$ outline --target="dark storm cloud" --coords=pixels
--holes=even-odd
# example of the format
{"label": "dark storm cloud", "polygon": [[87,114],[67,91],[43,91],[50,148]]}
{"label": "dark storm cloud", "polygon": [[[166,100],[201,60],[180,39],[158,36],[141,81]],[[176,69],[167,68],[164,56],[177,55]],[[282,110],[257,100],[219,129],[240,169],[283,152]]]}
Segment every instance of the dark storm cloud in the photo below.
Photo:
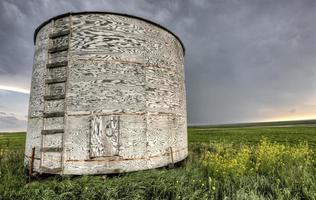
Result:
{"label": "dark storm cloud", "polygon": [[[191,53],[192,57],[187,58],[187,85],[189,93],[188,100],[189,122],[233,122],[266,119],[265,112],[261,115],[260,111],[269,109],[276,113],[285,107],[295,107],[315,99],[315,71],[316,39],[315,35],[316,27],[314,20],[316,16],[315,1],[210,1],[207,7],[209,12],[197,20],[204,27],[202,32],[195,29],[196,39],[190,38]],[[316,118],[316,110],[311,110],[314,114]]]}
{"label": "dark storm cloud", "polygon": [[10,77],[15,77],[18,86],[29,85],[34,48],[32,39],[34,30],[40,23],[53,16],[66,12],[72,11],[101,10],[127,13],[143,17],[159,23],[176,33],[183,41],[186,47],[186,75],[188,118],[190,123],[222,123],[263,120],[273,116],[277,113],[288,114],[303,113],[307,110],[316,116],[316,81],[316,1],[312,0],[185,0],[169,0],[159,1],[155,0],[109,1],[67,1],[53,0],[37,1],[33,0],[23,1],[16,1],[2,0],[0,4],[0,84],[4,84],[1,80]]}

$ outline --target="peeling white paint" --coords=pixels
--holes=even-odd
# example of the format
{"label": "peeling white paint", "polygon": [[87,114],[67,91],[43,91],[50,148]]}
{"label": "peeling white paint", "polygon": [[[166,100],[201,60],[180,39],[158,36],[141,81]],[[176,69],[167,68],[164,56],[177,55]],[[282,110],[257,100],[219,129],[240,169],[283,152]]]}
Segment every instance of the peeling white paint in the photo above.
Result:
{"label": "peeling white paint", "polygon": [[[179,41],[171,34],[158,26],[142,20],[130,17],[108,14],[78,14],[70,17],[66,16],[47,24],[40,29],[37,35],[36,41],[29,112],[28,128],[25,152],[26,156],[25,163],[28,163],[32,147],[36,147],[34,171],[45,173],[70,174],[103,174],[141,170],[165,166],[172,162],[172,156],[175,163],[182,160],[188,155],[187,142],[187,128],[183,57],[183,50]],[[69,30],[71,35],[65,35],[54,39],[49,38],[49,34]],[[60,62],[67,61],[67,66],[47,68],[46,64]],[[63,133],[56,133],[52,135],[41,135],[41,130],[54,130],[61,129]],[[69,49],[59,52],[49,54],[49,49],[64,47],[68,45]],[[45,80],[59,79],[63,78],[67,81],[47,84]],[[41,148],[52,151],[59,147],[62,152],[40,152]],[[59,116],[44,117],[44,113],[55,113]],[[54,95],[44,100],[45,95]]]}

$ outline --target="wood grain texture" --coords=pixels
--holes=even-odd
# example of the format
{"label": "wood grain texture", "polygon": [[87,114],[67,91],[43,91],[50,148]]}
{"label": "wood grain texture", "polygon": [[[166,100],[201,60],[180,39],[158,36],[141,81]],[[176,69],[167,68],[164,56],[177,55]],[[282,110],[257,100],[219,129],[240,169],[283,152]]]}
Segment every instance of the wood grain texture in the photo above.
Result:
{"label": "wood grain texture", "polygon": [[61,143],[62,145],[62,133],[57,133],[59,134],[55,133],[57,134],[49,134],[44,136],[43,145],[44,148],[62,148]]}
{"label": "wood grain texture", "polygon": [[140,61],[146,63],[165,65],[171,68],[174,68],[183,63],[182,47],[180,43],[169,33],[151,24],[145,22],[141,20],[112,15],[86,14],[88,15],[79,15],[73,16],[73,34],[71,40],[71,48],[73,54],[83,54],[91,58],[101,57],[104,59],[111,60],[115,59],[128,60],[135,58]]}
{"label": "wood grain texture", "polygon": [[[61,168],[61,152],[45,152],[41,155],[43,156],[42,159],[41,167],[44,167],[42,168],[47,169],[52,170],[57,168]],[[39,171],[42,172],[47,172],[47,170]]]}
{"label": "wood grain texture", "polygon": [[120,132],[120,142],[119,140],[120,145],[119,154],[122,158],[126,159],[145,158],[147,155],[147,148],[146,125],[146,116],[144,115],[123,115],[122,117],[121,115]]}
{"label": "wood grain texture", "polygon": [[50,54],[48,63],[52,64],[53,63],[61,62],[62,63],[68,60],[68,51],[60,51],[62,52],[58,52],[51,54]]}
{"label": "wood grain texture", "polygon": [[65,93],[65,83],[54,83],[52,84],[46,84],[46,95],[65,95],[66,91]]}
{"label": "wood grain texture", "polygon": [[66,97],[66,101],[67,111],[85,111],[89,110],[96,111],[101,110],[106,111],[129,112],[137,112],[145,110],[145,105],[144,88],[140,86],[129,87],[119,81],[110,81],[100,79],[102,80],[89,80],[77,82],[68,82],[68,92]]}
{"label": "wood grain texture", "polygon": [[59,38],[57,37],[62,37],[66,36],[70,34],[70,30],[66,29],[67,30],[62,30],[58,32],[54,31],[56,32],[50,34],[49,37],[52,39]]}
{"label": "wood grain texture", "polygon": [[57,67],[53,68],[49,68],[47,71],[48,75],[47,78],[50,79],[63,78],[67,78],[66,75],[66,67]]}
{"label": "wood grain texture", "polygon": [[[41,71],[34,73],[32,82],[43,91],[45,87],[44,81],[38,79],[34,76],[41,72],[41,79],[56,79],[67,78],[67,82],[46,84],[46,95],[65,95],[65,99],[56,99],[43,102],[44,94],[34,90],[31,95],[33,105],[32,111],[43,112],[56,112],[65,111],[65,117],[56,117],[44,119],[44,130],[64,129],[64,135],[62,140],[53,134],[45,139],[44,145],[51,147],[64,147],[62,154],[47,152],[43,155],[46,160],[43,164],[48,168],[57,168],[62,166],[62,171],[50,173],[77,174],[99,174],[141,170],[165,166],[173,161],[177,162],[184,159],[188,155],[187,144],[187,130],[183,49],[179,41],[170,33],[154,25],[139,19],[109,14],[81,14],[72,16],[72,23],[70,40],[66,35],[49,40],[48,25],[40,30],[37,37],[34,64],[34,70]],[[69,18],[65,17],[55,21],[53,34],[69,30]],[[34,135],[41,134],[41,127],[34,127],[37,123],[29,121],[30,128],[28,134],[27,145],[32,146]],[[48,56],[44,53],[50,47],[61,47],[68,43],[70,44],[68,51],[56,52]],[[67,65],[47,69],[47,74],[45,74],[46,62],[54,67],[53,63],[66,61]],[[62,163],[52,163],[57,161],[62,157]],[[170,153],[170,146],[173,152],[173,158]],[[41,119],[42,115],[34,115]],[[26,147],[27,151],[29,154],[30,148]]]}
{"label": "wood grain texture", "polygon": [[59,129],[63,129],[64,127],[64,117],[55,117],[53,118],[44,118],[44,130]]}
{"label": "wood grain texture", "polygon": [[65,160],[88,160],[89,158],[90,142],[90,125],[92,117],[90,116],[68,116],[67,119],[67,127],[65,128],[64,143],[65,152],[64,153]]}
{"label": "wood grain texture", "polygon": [[53,68],[66,67],[68,64],[68,60],[64,61],[58,62],[47,63],[46,66],[48,68]]}
{"label": "wood grain texture", "polygon": [[119,134],[120,120],[119,116],[96,116],[91,119],[90,147],[90,158],[100,157],[107,156],[118,156],[119,152],[118,150],[119,148]]}
{"label": "wood grain texture", "polygon": [[59,48],[64,46],[68,46],[68,35],[66,35],[64,36],[55,38],[50,40],[50,48]]}
{"label": "wood grain texture", "polygon": [[45,110],[47,113],[56,112],[61,112],[65,110],[64,101],[65,100],[52,100],[50,101],[45,101]]}
{"label": "wood grain texture", "polygon": [[38,33],[37,38],[38,42],[35,47],[34,62],[32,75],[30,103],[29,104],[29,115],[28,113],[29,118],[42,116],[43,111],[44,107],[44,102],[43,97],[45,90],[45,86],[44,82],[46,78],[46,64],[48,57],[48,56],[47,52],[49,47],[48,42],[49,44],[49,38],[48,36],[50,28],[50,24],[46,24]]}
{"label": "wood grain texture", "polygon": [[[43,127],[43,118],[29,118],[28,121],[27,130],[27,134],[25,146],[25,155],[30,157],[32,153],[32,148],[35,147],[35,158],[40,158],[41,156],[40,150],[41,140],[41,131]],[[34,162],[33,168],[34,168],[36,172],[39,168],[39,162]],[[25,157],[25,164],[28,165],[29,163],[29,161],[28,157]]]}
{"label": "wood grain texture", "polygon": [[54,33],[57,33],[62,31],[69,30],[69,17],[67,16],[68,17],[61,18],[54,21],[54,30],[53,28]]}

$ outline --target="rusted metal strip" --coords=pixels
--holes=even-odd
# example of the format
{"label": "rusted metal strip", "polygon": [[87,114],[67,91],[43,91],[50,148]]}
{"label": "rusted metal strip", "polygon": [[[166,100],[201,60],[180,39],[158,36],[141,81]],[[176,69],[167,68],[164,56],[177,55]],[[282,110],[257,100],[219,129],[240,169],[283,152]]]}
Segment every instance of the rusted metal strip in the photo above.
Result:
{"label": "rusted metal strip", "polygon": [[43,117],[47,118],[56,117],[63,117],[65,114],[65,112],[53,112],[49,113],[43,113]]}
{"label": "rusted metal strip", "polygon": [[66,46],[54,47],[51,48],[47,51],[50,53],[54,53],[68,50],[68,45],[64,45]]}
{"label": "rusted metal strip", "polygon": [[174,166],[174,162],[173,151],[172,147],[169,147],[170,155],[171,159],[171,163],[169,164],[169,168],[173,168]]}
{"label": "rusted metal strip", "polygon": [[32,176],[33,174],[34,159],[35,155],[35,147],[33,147],[32,150],[31,159],[30,157],[29,171],[29,176]]}
{"label": "rusted metal strip", "polygon": [[44,100],[54,100],[65,99],[65,95],[64,94],[62,95],[46,95],[44,96]]}
{"label": "rusted metal strip", "polygon": [[120,115],[144,115],[148,113],[150,115],[154,115],[152,116],[159,115],[165,115],[174,116],[183,117],[183,115],[181,114],[176,113],[160,112],[93,112],[89,111],[83,112],[84,111],[72,112],[70,111],[66,113],[68,114],[66,115],[71,116],[87,116],[91,115],[100,116]]}
{"label": "rusted metal strip", "polygon": [[[160,155],[151,156],[147,157],[142,157],[128,158],[124,158],[121,156],[109,156],[101,157],[93,159],[77,160],[66,160],[65,162],[100,162],[117,162],[133,160],[138,160],[155,159],[161,159],[161,156],[168,156],[171,154],[168,152],[165,153]],[[178,153],[182,151],[186,150],[186,148],[182,148],[175,151],[173,149],[173,154]]]}
{"label": "rusted metal strip", "polygon": [[42,132],[42,135],[46,135],[55,134],[64,133],[64,130],[62,129],[55,129],[51,130],[42,130],[41,134]]}
{"label": "rusted metal strip", "polygon": [[64,67],[68,65],[68,61],[63,61],[59,62],[51,63],[46,64],[46,67],[49,68]]}
{"label": "rusted metal strip", "polygon": [[70,116],[87,116],[91,115],[98,116],[103,116],[120,115],[143,115],[147,113],[145,112],[135,112],[131,113],[125,112],[93,112],[89,111],[85,112],[80,111],[78,112],[67,112],[67,115]]}
{"label": "rusted metal strip", "polygon": [[70,30],[64,30],[62,31],[57,32],[53,33],[52,32],[49,36],[51,40],[52,39],[59,37],[65,36],[69,34],[70,32]]}
{"label": "rusted metal strip", "polygon": [[67,81],[67,78],[65,77],[61,77],[63,78],[57,78],[45,80],[46,85],[47,84],[62,83]]}
{"label": "rusted metal strip", "polygon": [[46,148],[41,148],[41,152],[62,152],[63,148],[59,147],[44,147]]}

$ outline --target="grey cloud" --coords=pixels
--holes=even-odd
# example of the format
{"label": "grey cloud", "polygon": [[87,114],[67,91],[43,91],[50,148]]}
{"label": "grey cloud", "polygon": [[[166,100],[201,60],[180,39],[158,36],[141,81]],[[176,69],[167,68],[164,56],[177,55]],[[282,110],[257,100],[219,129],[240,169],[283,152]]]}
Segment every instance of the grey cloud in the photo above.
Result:
{"label": "grey cloud", "polygon": [[[102,10],[128,13],[150,19],[165,26],[177,34],[183,41],[186,47],[186,56],[185,60],[188,112],[189,123],[224,123],[244,121],[253,121],[266,119],[260,110],[289,110],[299,107],[307,101],[313,101],[316,97],[315,90],[316,66],[316,1],[312,0],[208,0],[166,0],[158,1],[154,0],[108,1],[68,1],[54,0],[40,1],[30,0],[26,1],[10,0],[0,1],[0,43],[0,75],[5,76],[26,77],[30,80],[33,55],[33,43],[32,39],[34,30],[40,23],[55,15],[71,11]],[[297,108],[295,114],[300,112]],[[26,86],[30,83],[25,81]]]}
{"label": "grey cloud", "polygon": [[210,6],[209,10],[215,7],[217,11],[205,18],[199,18],[199,23],[204,25],[203,31],[194,30],[198,38],[188,41],[196,44],[190,44],[191,56],[187,58],[187,72],[188,102],[189,122],[213,123],[247,121],[262,120],[257,111],[264,107],[276,108],[274,112],[278,112],[278,108],[294,106],[313,96],[315,89],[315,70],[314,66],[316,49],[315,43],[316,38],[310,36],[315,34],[316,28],[314,23],[315,15],[315,3],[308,1],[228,1],[221,1]]}
{"label": "grey cloud", "polygon": [[0,132],[11,131],[25,131],[26,129],[26,119],[18,119],[13,113],[9,113],[1,112],[0,115]]}

